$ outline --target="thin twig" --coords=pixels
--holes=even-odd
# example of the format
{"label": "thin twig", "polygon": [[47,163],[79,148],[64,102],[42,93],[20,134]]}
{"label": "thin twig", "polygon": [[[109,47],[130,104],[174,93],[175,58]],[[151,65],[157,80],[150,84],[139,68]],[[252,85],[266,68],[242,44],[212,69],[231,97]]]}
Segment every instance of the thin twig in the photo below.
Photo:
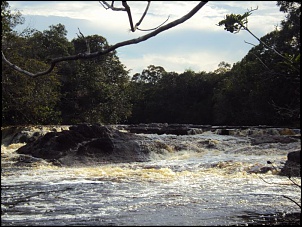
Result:
{"label": "thin twig", "polygon": [[283,195],[282,194],[283,197],[288,199],[294,203],[301,208],[301,205],[291,198],[287,196]]}
{"label": "thin twig", "polygon": [[118,8],[114,7],[114,2],[113,0],[111,5],[110,5],[105,1],[99,1],[99,2],[106,10],[109,9],[116,11],[126,11],[126,9],[124,8]]}
{"label": "thin twig", "polygon": [[141,23],[143,20],[148,10],[150,5],[150,1],[149,0],[146,8],[141,18],[138,23],[136,23],[135,27],[137,28]]}
{"label": "thin twig", "polygon": [[257,45],[250,43],[244,40],[244,42],[253,46],[256,47]]}
{"label": "thin twig", "polygon": [[291,177],[288,177],[291,182],[296,186],[301,188],[301,185],[300,185],[293,180],[292,179]]}
{"label": "thin twig", "polygon": [[150,31],[155,30],[162,26],[164,24],[169,20],[170,14],[167,19],[161,24],[155,28],[151,29],[141,29],[137,28],[137,30],[144,31]]}
{"label": "thin twig", "polygon": [[282,185],[288,186],[292,184],[287,183],[289,184],[276,183],[274,182],[269,182],[267,181],[263,178],[257,174],[258,177],[266,183],[269,184]]}
{"label": "thin twig", "polygon": [[81,37],[78,35],[79,38],[83,38],[86,44],[87,51],[84,53],[89,54],[90,52],[90,47],[89,42],[82,33],[78,27],[79,32],[81,36]]}
{"label": "thin twig", "polygon": [[270,70],[270,69],[258,56],[251,52],[260,62],[261,64],[262,62],[263,67],[264,65],[266,69]]}
{"label": "thin twig", "polygon": [[[285,57],[274,48],[273,48],[269,46],[264,42],[261,40],[255,35],[245,26],[242,23],[238,22],[243,28],[247,31],[262,44],[267,48],[273,51],[278,55],[287,61],[289,61],[293,66],[293,62],[289,59]],[[296,67],[295,69],[297,70]]]}

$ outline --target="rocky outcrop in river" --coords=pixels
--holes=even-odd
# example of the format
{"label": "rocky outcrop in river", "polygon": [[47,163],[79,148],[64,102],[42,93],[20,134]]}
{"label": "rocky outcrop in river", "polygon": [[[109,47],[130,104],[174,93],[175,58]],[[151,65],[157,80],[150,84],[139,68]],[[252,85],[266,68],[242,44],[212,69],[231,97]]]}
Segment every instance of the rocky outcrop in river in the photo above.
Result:
{"label": "rocky outcrop in river", "polygon": [[287,160],[285,164],[281,170],[280,175],[292,177],[292,176],[297,177],[301,177],[301,150],[297,150],[295,151],[289,152],[287,156]]}
{"label": "rocky outcrop in river", "polygon": [[[196,152],[203,152],[209,149],[223,150],[228,146],[228,152],[265,152],[261,150],[267,146],[271,147],[280,144],[286,144],[297,143],[300,139],[300,130],[287,128],[274,128],[261,126],[257,127],[233,127],[221,126],[168,124],[154,123],[152,124],[126,125],[113,125],[81,124],[70,126],[66,125],[56,126],[42,126],[10,127],[2,129],[2,144],[6,146],[13,143],[23,143],[25,144],[16,151],[21,156],[17,157],[20,165],[41,162],[49,162],[61,166],[88,165],[103,163],[134,162],[144,162],[150,160],[150,155],[158,154],[158,156],[165,153],[177,152],[183,150],[190,150]],[[300,153],[300,149],[295,151],[289,150],[288,159],[281,171],[282,175],[300,176],[300,163],[296,162],[301,158],[297,158]],[[217,141],[211,139],[199,138],[193,136],[200,134],[204,135],[208,133],[225,136],[234,136],[237,138],[243,138],[241,145],[237,144],[231,145],[229,142]],[[263,169],[271,170],[273,168],[264,166],[254,172],[262,172]],[[157,135],[165,134],[170,136],[163,137],[159,139],[155,136],[147,136],[152,134]],[[297,169],[293,172],[294,167]]]}
{"label": "rocky outcrop in river", "polygon": [[24,146],[18,149],[16,153],[30,155],[37,158],[42,158],[52,162],[58,165],[62,165],[66,166],[72,165],[91,164],[101,162],[117,162],[148,161],[148,151],[141,149],[138,143],[141,139],[141,137],[134,134],[124,133],[107,126],[80,124],[78,125],[70,126],[68,130],[63,130],[59,132],[54,131],[49,132],[35,140],[28,143]]}

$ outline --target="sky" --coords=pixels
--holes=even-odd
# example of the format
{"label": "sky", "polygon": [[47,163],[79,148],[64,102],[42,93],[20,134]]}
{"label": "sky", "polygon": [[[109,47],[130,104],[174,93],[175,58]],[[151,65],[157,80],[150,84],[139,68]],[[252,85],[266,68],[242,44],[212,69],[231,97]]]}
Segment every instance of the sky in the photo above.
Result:
{"label": "sky", "polygon": [[[225,31],[222,26],[216,26],[228,14],[242,14],[251,9],[256,9],[248,19],[248,28],[259,38],[278,28],[285,17],[284,13],[280,11],[276,1],[209,1],[191,18],[183,23],[143,42],[136,44],[122,47],[117,49],[117,56],[130,72],[130,75],[140,73],[150,65],[161,66],[168,72],[174,72],[181,73],[187,70],[211,72],[218,68],[218,64],[223,61],[232,65],[242,59],[253,46],[246,43],[259,44],[259,42],[247,32],[243,30],[236,34]],[[97,1],[8,1],[12,11],[19,10],[25,19],[25,23],[21,26],[17,26],[15,30],[20,31],[26,27],[34,28],[40,31],[48,30],[50,25],[63,24],[68,32],[67,37],[70,40],[77,38],[78,28],[85,36],[92,35],[100,35],[106,38],[109,44],[113,45],[120,42],[145,35],[149,32],[137,31],[131,33],[127,12],[107,10]],[[151,1],[148,12],[140,26],[141,29],[148,29],[156,27],[169,18],[166,24],[180,18],[186,14],[200,2],[193,1]],[[140,20],[148,1],[131,1],[127,3],[131,8],[134,24]],[[121,2],[115,1],[115,7],[121,7]]]}

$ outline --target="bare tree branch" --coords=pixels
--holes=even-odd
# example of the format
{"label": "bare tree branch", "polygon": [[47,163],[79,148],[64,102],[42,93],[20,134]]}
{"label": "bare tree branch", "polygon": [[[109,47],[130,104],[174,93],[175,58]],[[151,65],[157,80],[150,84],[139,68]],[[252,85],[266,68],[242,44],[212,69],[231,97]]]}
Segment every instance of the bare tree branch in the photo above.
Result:
{"label": "bare tree branch", "polygon": [[150,1],[149,0],[146,8],[141,18],[138,23],[136,23],[135,27],[138,27],[140,25],[144,18],[148,10],[150,5]]}
{"label": "bare tree branch", "polygon": [[266,69],[270,70],[270,69],[258,56],[251,52],[251,54],[253,54],[260,62]]}
{"label": "bare tree branch", "polygon": [[141,29],[137,27],[136,29],[142,31],[149,31],[158,29],[160,27],[168,21],[170,16],[164,21],[164,22],[155,28],[151,29]]}
{"label": "bare tree branch", "polygon": [[[118,8],[114,7],[114,2],[113,0],[111,5],[110,5],[105,1],[99,1],[102,6],[106,9],[110,9],[114,11],[126,11],[129,19],[130,26],[130,30],[134,33],[143,20],[145,16],[146,15],[150,5],[151,1],[148,1],[148,3],[144,12],[140,20],[133,26],[133,21],[130,7],[129,6],[127,3],[127,1],[122,1],[122,6],[123,4],[124,8]],[[141,31],[143,31],[142,29]]]}
{"label": "bare tree branch", "polygon": [[244,40],[244,42],[253,46],[256,47],[257,45],[250,43]]}
{"label": "bare tree branch", "polygon": [[[278,183],[270,182],[266,181],[264,178],[257,174],[258,177],[263,181],[268,184],[284,185],[289,185],[287,184]],[[290,200],[290,201],[294,203],[301,208],[301,204],[298,203],[298,202],[291,198],[287,196],[283,195],[281,196],[283,197]],[[300,188],[301,188],[301,185],[300,185],[292,179],[291,180],[291,176],[287,176],[288,178],[292,183],[291,185],[296,186]],[[269,160],[267,163],[272,165],[274,169],[278,171],[277,167],[271,162]]]}
{"label": "bare tree branch", "polygon": [[268,184],[282,185],[289,186],[293,184],[287,183],[278,183],[266,181],[264,178],[257,174],[258,177],[263,181]]}
{"label": "bare tree branch", "polygon": [[252,8],[242,15],[239,14],[235,15],[236,14],[227,15],[225,20],[219,21],[218,26],[224,25],[225,27],[224,29],[232,33],[238,33],[241,29],[245,30],[249,33],[256,39],[265,47],[270,50],[271,50],[291,64],[292,68],[296,70],[298,72],[300,72],[300,70],[294,66],[293,61],[289,58],[283,55],[278,51],[274,48],[269,46],[254,34],[249,30],[247,25],[248,21],[247,20],[248,16],[250,16],[252,11],[254,11],[258,9],[258,5],[256,9],[252,9]]}
{"label": "bare tree branch", "polygon": [[110,5],[105,1],[99,1],[99,2],[106,10],[109,9],[116,11],[126,11],[126,9],[124,8],[118,8],[114,7],[114,2],[113,0],[111,5]]}
{"label": "bare tree branch", "polygon": [[129,6],[126,1],[122,1],[122,4],[125,8],[128,15],[130,25],[132,33],[133,31],[134,33],[136,29],[134,28],[133,23],[132,17],[131,10]]}
{"label": "bare tree branch", "polygon": [[3,52],[1,50],[2,56],[2,60],[4,60],[4,62],[8,64],[10,67],[19,72],[29,76],[32,77],[36,77],[44,75],[50,73],[54,68],[57,62],[54,61],[55,59],[52,61],[50,67],[46,71],[40,72],[35,74],[22,69],[23,68],[21,68],[7,60]]}
{"label": "bare tree branch", "polygon": [[301,204],[300,204],[291,198],[287,196],[283,195],[282,194],[283,197],[288,199],[294,203],[299,207],[301,208]]}
{"label": "bare tree branch", "polygon": [[269,46],[255,35],[246,27],[248,26],[244,26],[242,23],[238,22],[243,28],[245,30],[248,32],[256,39],[267,48],[271,50],[276,53],[276,54],[284,59],[290,63],[291,63],[291,64],[294,68],[294,69],[298,71],[298,69],[296,69],[293,65],[292,59],[291,61],[289,58],[288,58],[284,56],[274,48]]}
{"label": "bare tree branch", "polygon": [[246,27],[243,25],[242,25],[247,32],[248,32],[261,43],[267,48],[273,51],[278,55],[284,59],[290,61],[292,64],[292,61],[291,61],[278,52],[275,48],[270,47],[265,43],[261,40],[255,35]]}
{"label": "bare tree branch", "polygon": [[285,107],[281,107],[279,106],[272,100],[269,104],[273,106],[276,111],[281,115],[283,116],[292,117],[298,114],[300,115],[300,109],[296,108],[297,109],[293,109],[290,105],[288,105]]}
{"label": "bare tree branch", "polygon": [[67,56],[63,57],[55,58],[51,60],[49,69],[46,70],[41,72],[35,73],[31,73],[25,70],[24,70],[10,62],[11,61],[7,60],[3,52],[2,53],[2,60],[15,70],[31,77],[36,77],[48,74],[52,71],[57,63],[65,61],[69,61],[83,59],[90,59],[95,58],[99,56],[107,54],[121,47],[125,46],[139,43],[147,40],[159,34],[160,33],[172,28],[188,20],[189,19],[199,11],[207,2],[208,1],[201,1],[198,5],[194,7],[191,11],[182,17],[163,26],[159,28],[154,31],[147,34],[143,36],[133,39],[117,43],[114,45],[108,47],[107,49],[91,53],[80,53],[76,55]]}
{"label": "bare tree branch", "polygon": [[258,6],[254,9],[251,7],[250,11],[248,8],[247,10],[250,14],[253,10],[254,11],[258,10]]}
{"label": "bare tree branch", "polygon": [[294,185],[301,188],[301,185],[300,185],[296,182],[290,177],[288,177],[289,179],[293,184]]}
{"label": "bare tree branch", "polygon": [[90,52],[90,47],[89,42],[82,33],[78,27],[79,32],[81,36],[78,35],[79,38],[83,38],[85,40],[87,51],[84,53],[89,54]]}

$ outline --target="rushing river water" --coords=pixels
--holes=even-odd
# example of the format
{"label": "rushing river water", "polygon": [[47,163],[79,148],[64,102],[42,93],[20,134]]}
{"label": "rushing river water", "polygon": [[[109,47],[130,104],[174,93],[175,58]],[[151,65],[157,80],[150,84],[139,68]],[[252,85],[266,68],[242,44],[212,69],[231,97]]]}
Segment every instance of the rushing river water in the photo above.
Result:
{"label": "rushing river water", "polygon": [[[28,167],[15,166],[13,157],[18,156],[14,151],[24,144],[13,144],[7,147],[2,146],[1,151],[2,160],[1,185],[1,221],[3,226],[24,225],[41,225],[45,226],[66,225],[115,225],[119,226],[140,225],[153,226],[172,225],[186,226],[251,225],[272,223],[277,224],[281,218],[287,214],[301,212],[298,206],[284,196],[300,201],[301,195],[301,189],[292,185],[287,177],[277,175],[273,170],[265,173],[255,173],[260,167],[267,166],[267,161],[273,161],[277,167],[286,161],[287,153],[300,147],[300,141],[286,144],[275,143],[252,146],[246,137],[225,136],[208,133],[199,135],[184,136],[166,135],[145,135],[150,138],[161,141],[170,140],[178,140],[187,149],[181,149],[177,152],[155,153],[149,162],[120,163],[116,164],[109,163],[97,165],[77,167],[60,167],[44,164]],[[206,139],[216,145],[205,149],[196,149],[196,141]],[[301,184],[300,177],[294,180]]]}

